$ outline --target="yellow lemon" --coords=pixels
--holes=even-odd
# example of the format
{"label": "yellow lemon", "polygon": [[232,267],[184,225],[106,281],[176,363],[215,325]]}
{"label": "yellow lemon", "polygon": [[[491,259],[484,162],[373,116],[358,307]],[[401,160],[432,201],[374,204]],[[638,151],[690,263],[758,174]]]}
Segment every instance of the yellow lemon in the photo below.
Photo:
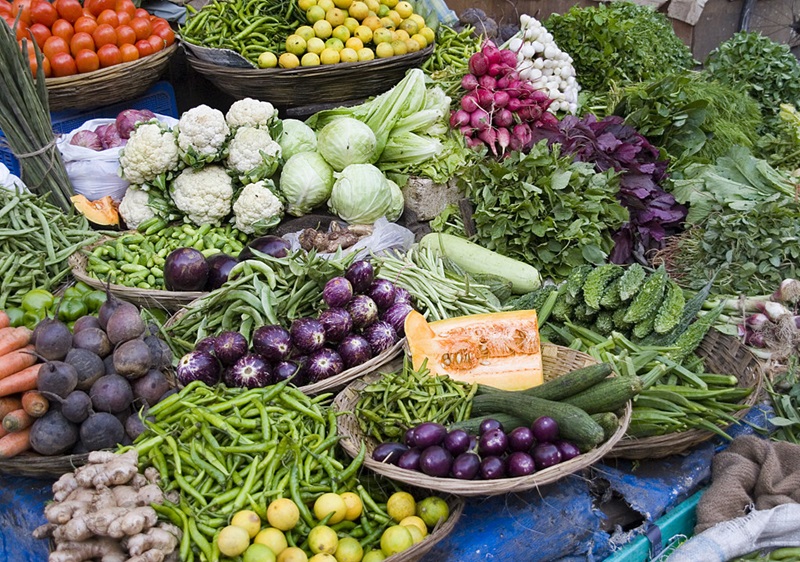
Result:
{"label": "yellow lemon", "polygon": [[394,34],[393,40],[400,40],[404,41],[410,38],[409,34],[405,31],[401,30],[396,30]]}
{"label": "yellow lemon", "polygon": [[277,562],[308,562],[308,558],[304,551],[298,547],[289,547],[284,550],[278,555]]}
{"label": "yellow lemon", "polygon": [[355,31],[360,25],[359,21],[352,17],[347,17],[344,22],[344,27],[346,27],[351,35],[355,32]]}
{"label": "yellow lemon", "polygon": [[393,9],[403,18],[409,18],[413,13],[413,6],[408,2],[404,0],[400,0]]}
{"label": "yellow lemon", "polygon": [[320,55],[320,60],[322,64],[335,64],[340,62],[340,56],[338,51],[330,48],[325,48]]}
{"label": "yellow lemon", "polygon": [[383,43],[387,43],[391,42],[392,38],[392,32],[385,28],[377,28],[373,33],[373,42],[377,45]]}
{"label": "yellow lemon", "polygon": [[334,0],[334,3],[336,7],[341,9],[344,10],[348,10],[352,4],[354,0]]}
{"label": "yellow lemon", "polygon": [[241,527],[233,525],[230,525],[223,528],[220,532],[217,538],[217,543],[219,550],[223,555],[231,557],[238,556],[247,550],[250,543],[250,537],[247,530]]}
{"label": "yellow lemon", "polygon": [[404,41],[406,47],[407,53],[413,53],[419,51],[421,48],[420,44],[416,40],[409,38]]}
{"label": "yellow lemon", "polygon": [[307,21],[313,25],[316,21],[324,20],[325,16],[325,11],[321,6],[315,5],[306,10],[306,15]]}
{"label": "yellow lemon", "polygon": [[340,51],[340,62],[347,63],[358,62],[358,55],[356,50],[351,48],[345,48]]}
{"label": "yellow lemon", "polygon": [[336,531],[325,525],[318,525],[309,532],[307,539],[310,550],[315,554],[321,553],[332,554],[335,552],[338,545],[338,537]]}
{"label": "yellow lemon", "polygon": [[359,40],[364,44],[371,42],[373,37],[373,32],[368,26],[360,25],[353,33],[353,37]]}
{"label": "yellow lemon", "polygon": [[345,47],[356,51],[364,47],[363,42],[359,38],[355,37],[350,37],[345,43]]}
{"label": "yellow lemon", "polygon": [[416,503],[414,498],[410,493],[400,491],[392,494],[387,501],[387,513],[395,522],[399,522],[410,516],[415,515]]}
{"label": "yellow lemon", "polygon": [[369,16],[362,21],[362,26],[368,27],[373,32],[381,27],[380,19],[376,16]]}
{"label": "yellow lemon", "polygon": [[344,48],[343,42],[337,38],[331,37],[325,43],[326,49],[332,49],[339,52]]}
{"label": "yellow lemon", "polygon": [[317,519],[321,520],[333,513],[328,520],[330,524],[335,524],[343,521],[347,512],[347,506],[341,496],[335,493],[324,493],[315,502],[313,508],[314,513]]}
{"label": "yellow lemon", "polygon": [[346,18],[346,16],[344,12],[338,8],[332,8],[326,12],[325,19],[329,22],[332,27],[335,27],[343,24]]}
{"label": "yellow lemon", "polygon": [[390,8],[393,8],[398,4],[399,0],[380,0],[381,4],[386,6]]}
{"label": "yellow lemon", "polygon": [[405,19],[401,21],[398,27],[399,30],[403,30],[407,32],[411,36],[419,32],[419,27],[417,23],[410,19]]}
{"label": "yellow lemon", "polygon": [[258,533],[253,540],[253,544],[261,544],[268,547],[277,555],[284,551],[288,546],[287,540],[283,532],[278,529],[270,527],[267,527]]}
{"label": "yellow lemon", "polygon": [[409,16],[408,15],[408,19],[415,21],[420,29],[426,26],[426,23],[423,17],[418,14],[413,14]]}
{"label": "yellow lemon", "polygon": [[337,562],[361,562],[363,555],[363,549],[357,540],[351,537],[346,537],[339,540],[334,556]]}
{"label": "yellow lemon", "polygon": [[244,553],[242,562],[276,562],[276,556],[272,550],[266,546],[261,544],[251,544]]}
{"label": "yellow lemon", "polygon": [[392,20],[396,28],[398,26],[402,23],[403,19],[396,11],[392,10],[391,9],[387,15],[388,18]]}
{"label": "yellow lemon", "polygon": [[[286,498],[283,498],[272,501],[267,508],[267,519],[270,525],[282,531],[287,531],[295,527],[299,519],[300,514],[297,505],[290,499]],[[296,63],[293,68],[299,65],[299,61]],[[291,55],[296,60],[297,56]]]}
{"label": "yellow lemon", "polygon": [[401,40],[396,40],[391,42],[392,47],[395,55],[402,55],[407,54],[408,50],[407,46],[405,42]]}
{"label": "yellow lemon", "polygon": [[391,45],[391,43],[387,42],[382,42],[384,43],[377,44],[375,49],[375,53],[378,58],[388,58],[394,56],[394,51]]}
{"label": "yellow lemon", "polygon": [[383,533],[380,540],[381,550],[387,557],[403,551],[410,547],[414,544],[413,537],[407,527],[403,527],[398,525],[394,525],[386,529]]}
{"label": "yellow lemon", "polygon": [[417,544],[417,543],[422,541],[425,537],[419,529],[419,528],[413,525],[409,525],[404,527],[409,531],[412,536],[413,544]]}
{"label": "yellow lemon", "polygon": [[337,562],[335,557],[333,555],[326,553],[318,553],[311,557],[308,562]]}
{"label": "yellow lemon", "polygon": [[332,27],[330,23],[326,20],[320,20],[315,22],[313,26],[314,31],[317,37],[322,39],[326,39],[330,37],[332,33]]}
{"label": "yellow lemon", "polygon": [[419,34],[423,36],[427,40],[427,45],[434,43],[435,39],[435,32],[432,28],[428,27],[424,27],[420,30]]}
{"label": "yellow lemon", "polygon": [[427,525],[425,523],[421,518],[415,515],[407,516],[398,523],[402,526],[414,526],[418,528],[423,535],[424,538],[428,533]]}
{"label": "yellow lemon", "polygon": [[307,41],[307,49],[308,53],[313,53],[318,55],[324,50],[325,46],[325,42],[321,39],[317,37],[313,37]]}
{"label": "yellow lemon", "polygon": [[428,44],[427,40],[422,34],[418,33],[413,35],[410,38],[418,43],[421,49],[424,49]]}
{"label": "yellow lemon", "polygon": [[295,35],[299,36],[305,40],[306,42],[310,39],[315,36],[312,26],[305,25],[300,27],[295,31]]}
{"label": "yellow lemon", "polygon": [[256,513],[250,510],[243,510],[236,513],[232,518],[230,524],[244,528],[252,539],[261,530],[261,519]]}
{"label": "yellow lemon", "polygon": [[306,41],[300,36],[296,34],[291,34],[293,35],[288,36],[285,42],[285,48],[287,52],[300,56],[302,54],[306,51]]}
{"label": "yellow lemon", "polygon": [[301,66],[316,66],[320,65],[320,58],[318,54],[310,52],[303,55],[300,62]]}
{"label": "yellow lemon", "polygon": [[350,38],[350,31],[343,25],[339,25],[333,29],[332,33],[332,37],[337,39],[344,43]]}
{"label": "yellow lemon", "polygon": [[355,521],[361,516],[363,509],[363,504],[359,495],[352,492],[345,492],[340,495],[346,506],[345,520],[351,521]]}
{"label": "yellow lemon", "polygon": [[258,60],[257,60],[259,68],[272,68],[276,67],[278,63],[278,59],[275,54],[269,51],[265,51],[259,55]]}
{"label": "yellow lemon", "polygon": [[278,60],[278,65],[282,68],[296,68],[300,63],[299,58],[295,54],[289,53],[282,53]]}
{"label": "yellow lemon", "polygon": [[388,29],[393,30],[394,30],[396,26],[394,22],[391,18],[387,17],[381,17],[380,20],[381,26]]}
{"label": "yellow lemon", "polygon": [[361,62],[366,61],[373,60],[376,54],[370,49],[365,47],[357,51],[359,61]]}
{"label": "yellow lemon", "polygon": [[365,0],[365,2],[367,6],[369,11],[377,13],[377,12],[380,8],[380,4],[379,0]]}
{"label": "yellow lemon", "polygon": [[334,0],[317,0],[317,5],[321,7],[326,13],[331,9],[335,8],[336,7],[333,1]]}
{"label": "yellow lemon", "polygon": [[381,562],[387,558],[380,550],[371,550],[365,554],[361,562]]}
{"label": "yellow lemon", "polygon": [[310,8],[315,5],[316,5],[316,0],[298,0],[298,7],[305,12]]}
{"label": "yellow lemon", "polygon": [[350,16],[360,21],[367,17],[369,13],[369,9],[368,5],[364,2],[359,0],[355,0],[347,9]]}

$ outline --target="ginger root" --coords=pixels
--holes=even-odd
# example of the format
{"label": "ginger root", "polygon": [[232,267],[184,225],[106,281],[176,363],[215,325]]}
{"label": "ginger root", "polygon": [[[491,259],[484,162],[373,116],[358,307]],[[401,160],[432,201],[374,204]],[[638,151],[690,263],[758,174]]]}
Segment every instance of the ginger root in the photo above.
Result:
{"label": "ginger root", "polygon": [[120,544],[120,543],[113,539],[106,537],[97,537],[92,539],[78,542],[63,542],[58,545],[55,551],[51,552],[49,558],[49,562],[83,562],[92,560],[98,558],[103,562],[124,562],[129,558]]}
{"label": "ginger root", "polygon": [[50,503],[45,508],[44,514],[48,522],[56,524],[66,524],[78,514],[86,511],[89,507],[90,503],[86,501],[70,500],[66,501]]}
{"label": "ginger root", "polygon": [[57,502],[64,501],[70,493],[79,488],[79,485],[75,477],[74,473],[68,473],[63,475],[53,484],[52,489],[54,496],[54,500]]}
{"label": "ginger root", "polygon": [[[78,469],[75,473],[75,477],[79,485],[86,487],[92,486],[96,488],[103,486],[120,485],[127,484],[138,472],[138,454],[135,448],[121,455],[107,452],[96,452],[90,453],[88,464]],[[94,463],[93,458],[107,460]]]}
{"label": "ginger root", "polygon": [[181,531],[173,525],[165,524],[158,525],[160,526],[150,528],[146,533],[140,534],[130,537],[127,541],[127,546],[128,552],[132,555],[141,555],[150,550],[157,549],[163,551],[173,551],[177,546],[181,536]]}

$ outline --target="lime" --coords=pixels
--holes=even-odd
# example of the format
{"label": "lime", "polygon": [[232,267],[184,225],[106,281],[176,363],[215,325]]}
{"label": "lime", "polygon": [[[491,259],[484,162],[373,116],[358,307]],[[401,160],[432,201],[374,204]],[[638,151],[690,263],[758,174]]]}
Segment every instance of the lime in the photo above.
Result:
{"label": "lime", "polygon": [[383,28],[377,28],[373,33],[373,41],[376,45],[380,45],[382,43],[390,43],[392,40],[392,33],[390,30]]}
{"label": "lime", "polygon": [[308,562],[308,558],[304,551],[298,547],[289,547],[284,550],[281,553],[277,558],[277,562]]}
{"label": "lime", "polygon": [[377,12],[377,16],[381,18],[386,17],[387,17],[390,11],[391,11],[389,7],[383,4],[382,4],[378,10]]}
{"label": "lime", "polygon": [[357,540],[351,537],[346,537],[341,539],[340,539],[334,556],[337,562],[361,562],[363,555],[363,549]]}
{"label": "lime", "polygon": [[293,54],[298,56],[303,54],[306,50],[306,40],[299,35],[295,34],[288,36],[285,42],[285,47],[286,51]]}
{"label": "lime", "polygon": [[306,12],[307,21],[312,24],[314,24],[320,20],[324,20],[325,16],[325,10],[321,7],[319,5],[315,5],[308,9]]}
{"label": "lime", "polygon": [[298,7],[305,12],[310,8],[315,5],[316,5],[316,0],[298,0]]}
{"label": "lime", "polygon": [[358,39],[364,44],[371,42],[373,38],[373,31],[368,26],[362,25],[357,28],[353,34],[354,38]]}
{"label": "lime", "polygon": [[388,514],[395,522],[400,522],[405,518],[415,514],[416,503],[414,497],[408,492],[399,491],[391,495],[388,500],[386,509]]}
{"label": "lime", "polygon": [[391,18],[385,16],[380,18],[380,23],[382,27],[392,30],[394,30],[396,26],[394,22]]}
{"label": "lime", "polygon": [[295,34],[303,38],[306,42],[315,36],[312,26],[305,25],[298,28],[295,32]]}
{"label": "lime", "polygon": [[399,0],[380,0],[381,4],[384,5],[388,6],[389,8],[393,8],[398,4]]}
{"label": "lime", "polygon": [[[291,499],[286,498],[283,498],[272,501],[267,508],[267,519],[270,525],[282,531],[287,531],[295,527],[299,519],[299,510],[297,506]],[[296,62],[295,67],[299,65],[299,61]],[[285,53],[280,57],[282,58],[288,53]],[[296,56],[290,55],[296,59]]]}
{"label": "lime", "polygon": [[347,63],[358,62],[358,55],[357,51],[351,48],[345,48],[340,51],[340,61],[343,63]]}
{"label": "lime", "polygon": [[351,36],[355,31],[360,25],[359,20],[352,17],[347,17],[344,22],[344,27],[346,27]]}
{"label": "lime", "polygon": [[300,62],[301,66],[305,67],[310,66],[317,66],[321,64],[319,55],[315,53],[311,52],[304,54]]}
{"label": "lime", "polygon": [[421,48],[420,44],[414,39],[409,38],[404,41],[406,48],[407,53],[411,53],[419,51]]}
{"label": "lime", "polygon": [[321,553],[332,554],[336,551],[338,544],[338,537],[336,531],[325,525],[319,525],[311,529],[307,538],[308,546],[313,553]]}
{"label": "lime", "polygon": [[399,1],[394,8],[394,9],[403,19],[408,18],[413,14],[413,6],[408,2],[404,0]]}
{"label": "lime", "polygon": [[276,562],[276,555],[270,548],[262,544],[252,544],[245,551],[242,562]]}
{"label": "lime", "polygon": [[341,40],[337,38],[331,37],[325,43],[326,49],[331,49],[336,51],[337,53],[344,49],[344,44]]}
{"label": "lime", "polygon": [[350,37],[350,32],[347,27],[343,25],[339,25],[333,29],[332,37],[338,39],[344,44]]}
{"label": "lime", "polygon": [[408,50],[407,46],[405,42],[401,40],[396,40],[391,42],[391,46],[395,55],[402,55],[407,54]]}
{"label": "lime", "polygon": [[340,62],[340,57],[339,52],[334,49],[329,48],[325,48],[320,55],[320,60],[323,65],[328,64],[336,64]]}
{"label": "lime", "polygon": [[261,528],[261,519],[256,513],[250,510],[243,510],[236,513],[232,518],[230,524],[244,528],[248,533],[250,538],[254,538]]}
{"label": "lime", "polygon": [[285,550],[288,546],[287,540],[283,532],[275,528],[269,527],[260,531],[252,541],[256,544],[261,544],[270,548],[274,554],[278,555]]}
{"label": "lime", "polygon": [[379,550],[371,550],[365,554],[361,562],[382,562],[387,557]]}
{"label": "lime", "polygon": [[322,39],[326,39],[330,37],[332,33],[332,27],[330,23],[326,20],[319,20],[313,24],[313,28],[315,33],[317,37]]}
{"label": "lime", "polygon": [[276,67],[278,63],[278,59],[275,54],[269,51],[265,51],[259,55],[258,60],[258,64],[259,68],[272,68]]}
{"label": "lime", "polygon": [[329,22],[332,27],[343,25],[344,22],[347,16],[345,14],[341,9],[337,8],[332,8],[326,12],[325,20]]}
{"label": "lime", "polygon": [[370,49],[365,47],[357,51],[359,61],[366,61],[373,60],[376,54]]}
{"label": "lime", "polygon": [[431,496],[424,499],[416,505],[416,515],[420,517],[431,530],[440,520],[443,522],[447,520],[449,516],[449,506],[445,500],[437,496]]}
{"label": "lime", "polygon": [[414,525],[409,525],[404,527],[411,533],[414,545],[422,541],[425,537],[418,527]]}
{"label": "lime", "polygon": [[428,27],[422,27],[419,33],[421,35],[425,38],[427,42],[426,46],[432,44],[435,40],[435,32],[432,28]]}
{"label": "lime", "polygon": [[386,528],[380,539],[381,550],[387,557],[403,551],[410,547],[414,544],[413,537],[408,528],[397,525]]}
{"label": "lime", "polygon": [[327,521],[331,524],[335,524],[344,520],[347,512],[347,506],[344,500],[339,494],[333,493],[326,493],[318,497],[314,504],[313,509],[315,515],[317,519],[321,520],[333,513]]}
{"label": "lime", "polygon": [[422,534],[423,537],[427,535],[428,533],[427,525],[425,523],[421,518],[415,515],[407,516],[398,523],[402,526],[414,526],[418,528]]}
{"label": "lime", "polygon": [[355,521],[361,516],[363,509],[363,504],[359,495],[352,492],[345,492],[340,495],[346,506],[345,520],[351,521]]}
{"label": "lime", "polygon": [[367,6],[369,11],[376,13],[380,9],[380,5],[381,5],[379,0],[365,0],[365,2]]}
{"label": "lime", "polygon": [[217,542],[219,550],[223,555],[231,557],[238,556],[244,552],[250,544],[250,537],[248,533],[244,528],[233,525],[230,525],[223,528],[220,532],[217,538]]}
{"label": "lime", "polygon": [[295,55],[291,53],[282,53],[278,60],[278,65],[282,68],[295,68],[299,66],[300,62],[299,58]]}

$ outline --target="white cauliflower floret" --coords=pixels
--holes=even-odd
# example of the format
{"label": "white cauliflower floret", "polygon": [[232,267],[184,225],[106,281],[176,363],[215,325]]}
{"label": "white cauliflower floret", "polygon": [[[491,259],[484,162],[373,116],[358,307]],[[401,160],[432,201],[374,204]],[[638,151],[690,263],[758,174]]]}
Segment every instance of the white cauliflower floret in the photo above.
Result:
{"label": "white cauliflower floret", "polygon": [[153,181],[160,174],[177,169],[180,160],[178,146],[173,132],[157,123],[146,123],[138,126],[131,134],[125,147],[121,150],[119,160],[121,177],[134,184],[144,184]]}
{"label": "white cauliflower floret", "polygon": [[198,170],[191,168],[184,169],[173,182],[171,195],[176,207],[186,215],[194,223],[198,225],[209,223],[219,225],[221,220],[230,213],[233,190],[232,179],[221,166],[211,165]]}
{"label": "white cauliflower floret", "polygon": [[277,112],[271,103],[250,98],[244,98],[233,103],[225,116],[228,125],[232,128],[244,126],[257,127],[268,127],[277,117]]}
{"label": "white cauliflower floret", "polygon": [[246,126],[238,129],[230,144],[227,162],[227,167],[241,176],[246,175],[250,182],[254,182],[272,175],[278,167],[281,154],[281,146],[271,138],[267,130]]}
{"label": "white cauliflower floret", "polygon": [[283,216],[284,206],[275,194],[268,188],[267,184],[274,186],[270,180],[247,184],[243,189],[233,206],[233,210],[235,218],[235,227],[244,233],[261,235],[278,224]]}
{"label": "white cauliflower floret", "polygon": [[142,223],[156,216],[154,211],[149,205],[149,194],[133,185],[130,185],[126,191],[118,210],[128,228],[135,229]]}
{"label": "white cauliflower floret", "polygon": [[183,113],[177,125],[178,133],[178,144],[182,157],[187,164],[192,165],[205,162],[209,163],[219,158],[222,154],[230,130],[227,124],[223,113],[206,105],[200,105]]}

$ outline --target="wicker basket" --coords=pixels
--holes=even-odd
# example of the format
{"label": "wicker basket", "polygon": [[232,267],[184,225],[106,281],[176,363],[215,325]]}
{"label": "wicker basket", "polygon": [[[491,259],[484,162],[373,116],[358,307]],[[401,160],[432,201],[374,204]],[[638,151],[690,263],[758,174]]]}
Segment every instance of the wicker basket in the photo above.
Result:
{"label": "wicker basket", "polygon": [[311,103],[321,106],[362,100],[389,90],[402,79],[408,69],[419,66],[433,53],[433,44],[422,50],[405,55],[362,62],[287,69],[238,68],[218,65],[193,56],[187,49],[186,56],[191,67],[216,85],[219,89],[237,99],[248,97],[268,101],[281,108],[307,106]]}
{"label": "wicker basket", "polygon": [[[107,289],[115,296],[140,307],[151,308],[162,308],[171,312],[180,309],[194,300],[208,294],[200,291],[174,291],[143,289],[115,284],[110,284]],[[74,277],[92,287],[98,289],[105,290],[107,286],[105,282],[88,274],[87,269],[88,258],[85,252],[91,250],[110,239],[106,237],[76,252],[69,257],[68,262]]]}
{"label": "wicker basket", "polygon": [[[742,403],[742,409],[732,415],[740,420],[759,399],[764,374],[759,360],[743,345],[737,339],[712,329],[700,344],[697,354],[704,358],[706,368],[709,372],[735,375],[739,381],[739,387],[753,387],[753,391]],[[692,429],[683,432],[643,438],[626,437],[619,441],[606,456],[636,460],[661,458],[671,455],[681,453],[715,436],[712,431]]]}
{"label": "wicker basket", "polygon": [[78,110],[104,106],[136,98],[148,90],[158,79],[167,66],[170,59],[177,49],[176,43],[158,52],[135,61],[111,66],[88,73],[64,77],[46,79],[50,110]]}
{"label": "wicker basket", "polygon": [[44,456],[31,452],[22,454],[9,459],[0,460],[0,473],[16,476],[22,476],[36,478],[51,478],[56,479],[69,472],[87,463],[89,453],[52,456]]}
{"label": "wicker basket", "polygon": [[[630,402],[626,405],[617,430],[611,438],[594,449],[569,460],[527,476],[486,481],[431,477],[419,472],[408,470],[373,460],[370,455],[378,444],[374,438],[365,435],[361,430],[354,412],[362,389],[382,376],[380,372],[374,372],[347,386],[334,400],[333,407],[341,413],[337,417],[337,428],[343,438],[340,442],[346,452],[355,458],[363,441],[368,452],[363,465],[386,477],[411,485],[461,496],[489,496],[519,492],[549,484],[589,466],[603,458],[624,435],[630,419],[632,407]],[[569,348],[546,343],[542,347],[543,367],[546,380],[551,380],[576,369],[597,363],[591,356]],[[399,368],[399,362],[384,367]]]}
{"label": "wicker basket", "polygon": [[423,558],[435,545],[443,540],[455,527],[463,512],[465,505],[464,499],[451,495],[446,498],[450,512],[447,521],[436,525],[432,531],[421,541],[401,552],[385,558],[383,562],[421,562]]}

